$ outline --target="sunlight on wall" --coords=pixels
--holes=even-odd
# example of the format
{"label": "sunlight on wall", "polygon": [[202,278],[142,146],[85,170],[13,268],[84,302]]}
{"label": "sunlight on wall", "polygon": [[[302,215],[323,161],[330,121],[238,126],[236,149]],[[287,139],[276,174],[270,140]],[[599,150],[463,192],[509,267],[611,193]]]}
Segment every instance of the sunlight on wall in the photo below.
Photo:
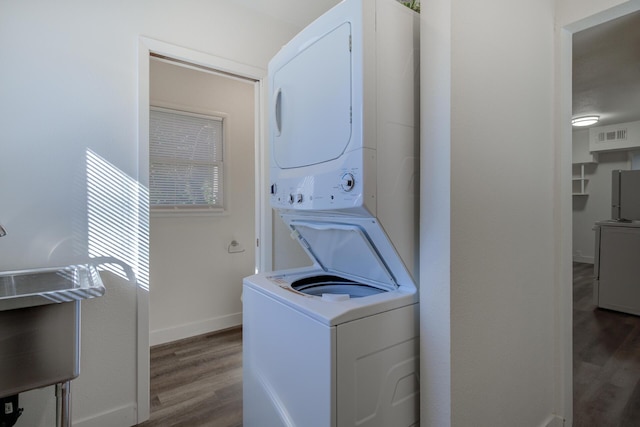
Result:
{"label": "sunlight on wall", "polygon": [[88,148],[86,153],[88,232],[88,255],[101,263],[104,269],[133,282],[137,279],[138,286],[149,291],[149,258],[148,237],[149,233],[148,190],[137,182]]}

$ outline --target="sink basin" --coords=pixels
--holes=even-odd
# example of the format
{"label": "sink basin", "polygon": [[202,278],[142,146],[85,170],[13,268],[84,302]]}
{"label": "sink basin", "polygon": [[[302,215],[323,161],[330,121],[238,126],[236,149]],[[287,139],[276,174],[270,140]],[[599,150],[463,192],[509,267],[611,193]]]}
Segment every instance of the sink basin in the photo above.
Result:
{"label": "sink basin", "polygon": [[102,296],[106,290],[94,265],[76,265],[66,267],[3,272],[0,273],[0,311],[57,303],[68,302]]}
{"label": "sink basin", "polygon": [[79,375],[80,307],[80,300],[102,296],[106,290],[94,265],[78,265],[66,267],[5,272],[0,273],[0,398],[33,389],[69,381]]}

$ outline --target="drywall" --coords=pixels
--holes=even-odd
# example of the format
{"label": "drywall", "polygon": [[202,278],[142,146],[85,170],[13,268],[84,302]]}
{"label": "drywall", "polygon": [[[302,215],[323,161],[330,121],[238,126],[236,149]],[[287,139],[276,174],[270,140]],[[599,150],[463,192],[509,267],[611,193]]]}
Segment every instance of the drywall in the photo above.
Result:
{"label": "drywall", "polygon": [[[66,0],[34,3],[11,0],[0,3],[0,119],[3,130],[0,176],[0,221],[9,231],[0,241],[0,269],[5,270],[79,262],[91,255],[115,255],[136,269],[142,284],[148,284],[148,237],[144,191],[147,178],[138,172],[145,169],[145,158],[139,158],[138,73],[139,38],[144,36],[266,70],[267,61],[299,28],[228,1],[149,1],[123,2],[97,1],[80,3]],[[105,273],[106,296],[83,305],[82,357],[81,376],[72,383],[74,426],[131,425],[144,418],[148,409],[148,374],[137,366],[138,355],[145,359],[146,325],[137,330],[149,296],[143,288],[136,288],[116,274]],[[39,427],[53,425],[53,389],[41,392],[24,393],[21,398],[25,411],[18,425]]]}
{"label": "drywall", "polygon": [[288,0],[234,0],[238,3],[270,16],[289,23],[297,27],[301,28],[306,26],[332,6],[338,3],[341,0],[316,0],[312,2],[304,2]]}
{"label": "drywall", "polygon": [[570,40],[562,25],[585,28],[592,15],[606,10],[607,17],[622,13],[631,2],[596,0],[587,2],[565,1],[483,2],[434,0],[423,5],[421,69],[422,76],[421,265],[421,313],[422,425],[552,426],[571,423],[570,312],[564,313],[570,305],[570,227],[570,172],[571,168],[570,129]]}
{"label": "drywall", "polygon": [[[554,410],[553,332],[554,298],[553,172],[553,67],[554,1],[530,0],[516,3],[501,1],[481,2],[463,1],[452,4],[451,220],[451,328],[452,376],[452,425],[540,425]],[[512,159],[507,165],[497,159]]]}
{"label": "drywall", "polygon": [[451,131],[451,48],[452,44],[451,21],[451,1],[430,1],[422,4],[420,36],[420,129],[421,134],[420,187],[420,324],[421,422],[423,426],[450,426],[452,405],[451,383],[453,370],[451,348],[451,274],[452,268],[451,245]]}
{"label": "drywall", "polygon": [[[254,130],[255,110],[254,83],[204,72],[153,59],[150,64],[150,100],[152,105],[205,114],[211,114],[223,117],[226,141],[224,149],[225,183],[224,189],[226,212],[218,214],[151,214],[150,227],[150,277],[153,284],[150,294],[150,344],[154,345],[241,324],[241,298],[242,278],[255,272],[254,188],[255,134]],[[234,240],[240,244],[243,251],[230,253],[229,247]]]}
{"label": "drywall", "polygon": [[422,308],[421,331],[422,373],[442,388],[422,382],[423,425],[444,426],[450,425],[537,426],[547,422],[555,411],[554,349],[557,344],[554,328],[555,277],[554,238],[554,32],[555,2],[533,0],[515,3],[506,2],[430,1],[422,20],[423,41],[435,40],[422,46],[422,95],[433,99],[422,99],[422,125],[421,300]]}
{"label": "drywall", "polygon": [[560,27],[564,27],[575,32],[596,24],[601,23],[609,19],[613,19],[631,11],[637,8],[637,0],[562,0],[556,2],[556,21]]}

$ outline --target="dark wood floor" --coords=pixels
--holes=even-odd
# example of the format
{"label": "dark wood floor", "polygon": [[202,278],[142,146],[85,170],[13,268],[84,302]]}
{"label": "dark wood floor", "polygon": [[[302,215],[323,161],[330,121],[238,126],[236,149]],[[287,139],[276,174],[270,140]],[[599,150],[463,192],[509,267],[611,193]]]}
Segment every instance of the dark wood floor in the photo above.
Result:
{"label": "dark wood floor", "polygon": [[140,427],[199,426],[222,427],[242,427],[242,329],[236,328],[220,332],[203,335],[151,348],[150,380],[151,416],[148,421],[138,425]]}
{"label": "dark wood floor", "polygon": [[[640,426],[640,317],[599,309],[593,305],[593,268],[591,264],[574,263],[574,427],[623,427]],[[138,427],[200,426],[225,427],[242,426],[242,330],[238,328],[209,334],[151,348],[151,419]]]}
{"label": "dark wood floor", "polygon": [[593,264],[574,263],[574,304],[573,325],[574,337],[573,341],[574,409],[574,427],[623,427],[640,426],[640,317],[596,308],[593,302]]}

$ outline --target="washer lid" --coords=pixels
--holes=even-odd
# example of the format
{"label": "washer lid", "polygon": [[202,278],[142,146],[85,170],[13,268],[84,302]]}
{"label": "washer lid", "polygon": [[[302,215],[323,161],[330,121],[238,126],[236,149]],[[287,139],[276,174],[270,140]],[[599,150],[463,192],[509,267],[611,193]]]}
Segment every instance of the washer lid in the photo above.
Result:
{"label": "washer lid", "polygon": [[389,291],[395,290],[401,285],[411,284],[415,288],[413,281],[386,235],[376,220],[372,218],[334,218],[330,220],[320,219],[311,219],[281,215],[292,231],[292,236],[296,238],[312,259],[325,271],[368,284]]}

